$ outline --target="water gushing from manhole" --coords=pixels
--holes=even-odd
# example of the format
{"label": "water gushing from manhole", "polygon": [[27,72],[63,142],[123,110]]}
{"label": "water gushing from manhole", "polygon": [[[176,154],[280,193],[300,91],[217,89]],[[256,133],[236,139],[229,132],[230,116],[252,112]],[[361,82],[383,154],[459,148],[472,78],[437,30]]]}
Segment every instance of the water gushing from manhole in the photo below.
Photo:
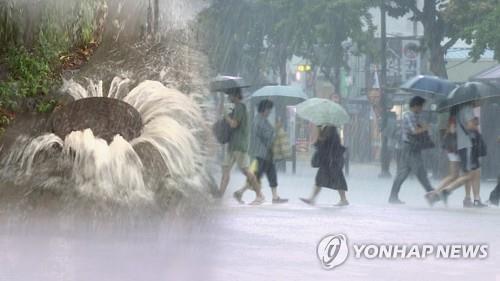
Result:
{"label": "water gushing from manhole", "polygon": [[[206,166],[205,152],[200,141],[205,125],[202,113],[198,105],[189,97],[176,90],[164,87],[159,81],[144,81],[128,92],[129,80],[116,77],[113,81],[108,94],[103,94],[102,82],[96,84],[90,81],[87,89],[73,81],[66,81],[63,89],[76,100],[56,111],[50,119],[49,129],[53,131],[33,138],[22,137],[15,146],[2,161],[0,177],[7,181],[22,184],[33,181],[35,174],[38,179],[33,188],[55,188],[60,190],[69,189],[83,196],[103,198],[117,202],[152,202],[158,192],[174,192],[180,194],[193,192],[203,194],[205,186]],[[89,108],[84,106],[92,104],[96,105]]]}

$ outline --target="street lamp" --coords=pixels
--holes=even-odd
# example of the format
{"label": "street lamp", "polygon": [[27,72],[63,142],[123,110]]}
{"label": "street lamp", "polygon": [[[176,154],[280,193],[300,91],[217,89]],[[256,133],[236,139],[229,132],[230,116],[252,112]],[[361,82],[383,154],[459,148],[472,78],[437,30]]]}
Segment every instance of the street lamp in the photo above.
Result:
{"label": "street lamp", "polygon": [[387,126],[388,112],[388,106],[389,102],[386,91],[386,84],[387,62],[386,54],[387,50],[387,42],[386,19],[386,11],[385,0],[380,0],[381,24],[381,59],[380,88],[380,92],[381,96],[380,100],[381,112],[381,148],[380,158],[381,164],[381,171],[378,177],[389,177],[391,176],[389,171],[390,161],[388,153],[388,146],[387,148],[388,137],[385,132],[385,127]]}

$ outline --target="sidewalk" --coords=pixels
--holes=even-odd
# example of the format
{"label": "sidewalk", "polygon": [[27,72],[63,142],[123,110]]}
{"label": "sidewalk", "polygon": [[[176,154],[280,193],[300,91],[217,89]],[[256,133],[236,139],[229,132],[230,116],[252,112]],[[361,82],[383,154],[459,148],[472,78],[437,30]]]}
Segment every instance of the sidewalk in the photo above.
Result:
{"label": "sidewalk", "polygon": [[[375,163],[360,164],[358,163],[351,163],[350,174],[346,177],[349,189],[347,194],[349,201],[353,204],[361,203],[371,205],[383,205],[387,204],[387,200],[392,186],[393,178],[379,178],[380,167]],[[303,161],[298,161],[296,174],[292,174],[291,169],[291,163],[288,161],[287,172],[278,174],[278,178],[280,195],[284,198],[290,198],[291,202],[298,201],[298,197],[306,197],[310,195],[314,182],[316,169],[311,168],[309,162]],[[424,199],[425,192],[415,177],[410,176],[401,187],[400,198],[409,205],[413,206],[426,207],[427,203]],[[245,180],[243,175],[235,168],[233,171],[228,189],[225,195],[226,199],[232,200],[232,192],[241,187]],[[320,204],[335,204],[338,200],[338,194],[333,190],[327,189],[323,189],[318,199]],[[463,189],[457,189],[450,197],[448,206],[461,208],[464,194]],[[495,187],[496,182],[481,182],[481,196],[483,201],[487,200],[491,191]],[[268,185],[267,179],[263,178],[262,186],[265,195],[270,201],[271,195]],[[254,195],[248,191],[244,198],[247,202],[252,200]],[[432,184],[435,186],[440,182],[430,178]],[[216,173],[216,180],[220,181],[220,173]],[[390,171],[394,177],[396,172],[394,168]]]}

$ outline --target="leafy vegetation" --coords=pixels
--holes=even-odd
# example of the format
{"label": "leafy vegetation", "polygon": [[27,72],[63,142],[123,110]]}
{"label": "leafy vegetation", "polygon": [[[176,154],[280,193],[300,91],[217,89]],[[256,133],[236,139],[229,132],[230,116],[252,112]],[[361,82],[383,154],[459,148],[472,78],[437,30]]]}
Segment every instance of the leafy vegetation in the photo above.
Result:
{"label": "leafy vegetation", "polygon": [[496,61],[500,60],[500,35],[498,25],[500,18],[500,3],[496,0],[483,0],[479,1],[453,0],[448,5],[445,15],[446,20],[455,26],[455,36],[465,40],[468,44],[472,45],[472,49],[470,55],[472,59],[477,61],[487,49],[494,51]]}
{"label": "leafy vegetation", "polygon": [[389,14],[397,17],[412,13],[412,20],[422,23],[424,30],[423,44],[425,48],[423,51],[429,53],[429,68],[435,75],[447,78],[446,64],[445,57],[446,53],[457,41],[462,39],[473,46],[470,54],[473,59],[477,60],[486,49],[490,49],[495,50],[495,57],[500,59],[500,39],[498,31],[498,21],[500,18],[500,7],[497,0],[477,0],[473,1],[465,0],[423,0],[423,7],[420,8],[416,0],[387,0],[387,6]]}
{"label": "leafy vegetation", "polygon": [[413,21],[421,23],[424,29],[421,52],[426,53],[429,60],[429,70],[437,76],[447,77],[445,54],[458,40],[464,40],[472,46],[470,57],[476,61],[487,48],[495,51],[495,58],[500,59],[500,36],[498,30],[498,23],[500,19],[500,5],[498,0],[422,0],[317,0],[313,1],[295,0],[244,0],[240,1],[214,0],[212,5],[200,17],[203,26],[210,26],[206,29],[210,41],[208,50],[212,63],[219,73],[227,72],[244,74],[251,73],[248,77],[258,77],[257,73],[278,72],[282,82],[286,80],[286,61],[295,54],[311,61],[333,85],[337,87],[339,69],[347,67],[343,58],[342,41],[351,40],[359,51],[365,53],[373,51],[372,36],[373,26],[368,9],[372,7],[378,7],[384,2],[389,15],[395,17],[410,15]]}
{"label": "leafy vegetation", "polygon": [[347,66],[345,59],[342,43],[349,40],[358,44],[360,51],[366,51],[366,41],[372,38],[373,25],[367,9],[374,5],[368,0],[319,0],[315,1],[293,0],[247,0],[241,1],[215,0],[212,5],[200,15],[200,25],[207,28],[202,32],[207,38],[207,51],[211,63],[218,73],[237,73],[246,77],[250,77],[254,82],[259,79],[263,80],[262,76],[271,72],[279,75],[281,83],[285,83],[287,78],[286,63],[294,55],[298,55],[308,60],[323,73],[336,88],[340,87],[340,71]]}
{"label": "leafy vegetation", "polygon": [[43,1],[15,0],[5,0],[0,2],[0,41],[4,43],[0,47],[0,72],[6,72],[0,75],[0,127],[4,127],[15,116],[15,112],[26,110],[44,112],[51,112],[57,103],[51,94],[61,81],[60,74],[65,67],[63,57],[67,58],[74,51],[95,43],[99,34],[99,20],[97,16],[99,12],[107,4],[105,0],[78,0],[65,1],[49,0]]}
{"label": "leafy vegetation", "polygon": [[[282,29],[286,26],[293,28],[291,32],[296,40],[296,54],[310,61],[314,66],[319,68],[322,73],[335,88],[336,92],[340,94],[340,75],[342,68],[347,69],[345,44],[356,44],[358,51],[366,53],[371,51],[369,41],[373,39],[373,33],[374,29],[371,16],[367,11],[371,6],[371,2],[364,0],[337,0],[333,1],[329,0],[309,2],[303,1],[297,1],[297,5],[305,5],[299,9],[290,5],[290,1],[275,0],[271,1],[278,9],[285,8],[286,13],[277,24]],[[295,13],[291,18],[289,13]],[[286,29],[280,32],[287,32]]]}

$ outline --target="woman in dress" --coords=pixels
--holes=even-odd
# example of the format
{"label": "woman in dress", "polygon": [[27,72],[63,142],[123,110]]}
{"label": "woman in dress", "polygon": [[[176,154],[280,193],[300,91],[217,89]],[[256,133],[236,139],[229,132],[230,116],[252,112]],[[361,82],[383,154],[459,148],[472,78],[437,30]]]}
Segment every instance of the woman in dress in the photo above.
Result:
{"label": "woman in dress", "polygon": [[316,155],[317,159],[312,161],[316,161],[319,168],[316,175],[314,188],[311,197],[307,199],[301,198],[302,201],[313,206],[315,204],[316,198],[322,187],[333,189],[338,191],[341,200],[335,206],[347,206],[349,203],[346,197],[347,185],[343,171],[345,147],[341,145],[341,140],[338,132],[336,126],[324,126],[320,128],[320,133],[318,139],[315,144],[316,150]]}

